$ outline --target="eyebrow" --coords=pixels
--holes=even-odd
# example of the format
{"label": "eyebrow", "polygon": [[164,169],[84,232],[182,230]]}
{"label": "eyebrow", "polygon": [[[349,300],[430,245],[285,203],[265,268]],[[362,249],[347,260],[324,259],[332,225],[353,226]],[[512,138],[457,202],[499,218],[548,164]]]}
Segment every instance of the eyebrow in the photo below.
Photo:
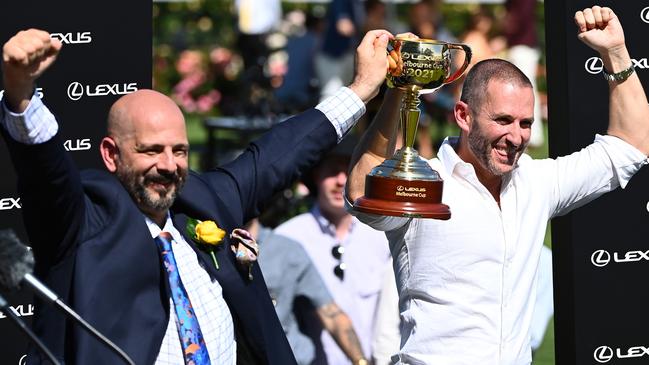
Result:
{"label": "eyebrow", "polygon": [[[155,143],[153,144],[140,144],[135,146],[135,151],[140,151],[160,149],[165,147],[165,145]],[[183,143],[179,143],[172,146],[172,149],[176,150],[179,149],[189,149],[189,144]]]}
{"label": "eyebrow", "polygon": [[[512,116],[512,115],[505,113],[498,113],[490,117],[491,119],[496,120],[506,119],[507,120],[514,120],[517,119]],[[531,118],[524,118],[520,119],[522,123],[523,122],[534,122],[534,117],[529,117]]]}

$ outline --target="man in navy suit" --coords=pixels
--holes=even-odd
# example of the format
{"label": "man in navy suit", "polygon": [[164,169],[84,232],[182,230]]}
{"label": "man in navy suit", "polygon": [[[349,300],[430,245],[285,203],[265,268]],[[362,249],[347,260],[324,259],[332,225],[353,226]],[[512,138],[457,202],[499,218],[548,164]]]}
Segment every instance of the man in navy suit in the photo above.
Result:
{"label": "man in navy suit", "polygon": [[[195,348],[185,343],[187,332],[201,332],[198,345],[214,364],[289,364],[296,363],[274,310],[258,264],[252,266],[252,279],[236,262],[227,233],[211,257],[186,229],[189,222],[211,220],[228,233],[257,215],[275,193],[295,180],[343,137],[365,111],[365,103],[377,94],[388,66],[386,48],[390,33],[380,30],[368,32],[357,50],[357,72],[353,83],[319,105],[279,125],[253,144],[236,160],[220,168],[200,174],[188,170],[188,145],[183,114],[171,99],[153,90],[141,90],[118,99],[109,111],[107,135],[100,143],[100,152],[107,171],[91,170],[79,172],[63,148],[55,117],[34,93],[36,79],[53,63],[62,45],[43,31],[32,29],[15,34],[3,47],[4,100],[0,109],[1,128],[17,174],[25,225],[36,259],[36,273],[85,319],[125,351],[138,364],[167,364],[188,363]],[[60,360],[70,364],[113,364],[121,362],[115,354],[54,310],[38,303],[33,329]],[[178,274],[190,308],[177,309],[176,288],[170,271]],[[27,362],[42,363],[39,352],[31,351]],[[198,320],[197,327],[186,328],[188,316]],[[158,247],[163,230],[170,246]],[[163,261],[171,251],[174,262]]]}

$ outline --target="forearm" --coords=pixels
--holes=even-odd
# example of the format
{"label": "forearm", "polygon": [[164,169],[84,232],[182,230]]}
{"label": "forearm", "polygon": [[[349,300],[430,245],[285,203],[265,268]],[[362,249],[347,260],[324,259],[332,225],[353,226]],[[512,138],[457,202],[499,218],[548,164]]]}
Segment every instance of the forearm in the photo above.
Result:
{"label": "forearm", "polygon": [[[609,121],[608,134],[621,138],[642,151],[645,155],[649,155],[649,106],[646,95],[637,74],[635,72],[624,82],[609,81],[610,94],[609,98]],[[601,55],[605,67],[608,73],[617,73],[629,67],[632,63],[628,50],[624,46]]]}
{"label": "forearm", "polygon": [[365,359],[360,342],[349,318],[336,304],[330,303],[318,309],[318,313],[324,327],[331,335],[341,349],[351,361],[355,364],[361,363]]}
{"label": "forearm", "polygon": [[403,93],[396,89],[389,89],[386,93],[382,106],[367,130],[364,134],[352,157],[350,165],[351,166],[347,182],[346,190],[349,200],[352,202],[364,194],[365,184],[365,176],[375,167],[391,156],[394,152],[397,139],[400,103]]}

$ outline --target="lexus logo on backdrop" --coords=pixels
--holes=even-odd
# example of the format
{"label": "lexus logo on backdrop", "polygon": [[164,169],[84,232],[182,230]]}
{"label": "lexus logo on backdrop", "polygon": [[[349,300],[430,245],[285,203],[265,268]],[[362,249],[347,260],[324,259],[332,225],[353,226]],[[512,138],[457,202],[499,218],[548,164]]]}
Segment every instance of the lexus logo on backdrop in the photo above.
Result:
{"label": "lexus logo on backdrop", "polygon": [[615,357],[619,359],[634,358],[642,357],[649,354],[649,347],[639,346],[629,347],[626,351],[626,353],[623,353],[621,348],[618,348],[614,351],[611,347],[605,346],[601,346],[596,348],[594,352],[594,358],[597,362],[602,363],[607,363]]}
{"label": "lexus logo on backdrop", "polygon": [[72,82],[67,89],[68,96],[71,100],[76,101],[80,99],[84,96],[94,97],[112,95],[123,95],[138,91],[137,83],[107,84],[100,84],[95,86],[83,85],[79,82]]}
{"label": "lexus logo on backdrop", "polygon": [[[34,305],[32,304],[18,304],[20,305],[13,306],[9,306],[9,308],[16,316],[20,317],[33,316],[34,314]],[[0,319],[3,319],[8,317],[3,313],[0,313]]]}
{"label": "lexus logo on backdrop", "polygon": [[[586,60],[585,64],[585,68],[587,72],[592,74],[596,74],[600,73],[603,69],[603,61],[598,57],[591,57]],[[643,58],[639,59],[633,59],[631,60],[636,69],[645,69],[649,68],[649,62],[647,58]]]}
{"label": "lexus logo on backdrop", "polygon": [[643,260],[649,261],[649,250],[646,251],[636,250],[625,252],[622,257],[618,252],[613,252],[612,256],[608,251],[600,249],[594,252],[591,256],[591,260],[592,264],[598,267],[602,267],[607,265],[612,260],[617,263],[633,262],[637,262]]}
{"label": "lexus logo on backdrop", "polygon": [[591,256],[591,261],[595,266],[600,267],[606,266],[610,261],[610,254],[605,250],[596,250]]}
{"label": "lexus logo on backdrop", "polygon": [[609,361],[613,358],[613,351],[610,347],[606,346],[601,346],[596,349],[595,350],[594,354],[594,358],[597,362],[604,363],[608,362]]}
{"label": "lexus logo on backdrop", "polygon": [[585,65],[585,67],[586,71],[592,74],[597,74],[601,72],[603,68],[603,61],[598,57],[592,57],[588,59],[587,58]]}
{"label": "lexus logo on backdrop", "polygon": [[645,7],[645,8],[641,10],[640,16],[643,22],[644,21],[645,23],[649,23],[649,7]]}
{"label": "lexus logo on backdrop", "polygon": [[[35,89],[35,92],[38,97],[42,99],[44,97],[43,88],[40,87]],[[0,90],[0,100],[2,100],[4,94],[4,90]]]}
{"label": "lexus logo on backdrop", "polygon": [[4,198],[0,199],[0,210],[11,210],[15,208],[17,209],[21,209],[20,200],[20,198],[6,197],[8,198]]}
{"label": "lexus logo on backdrop", "polygon": [[91,32],[69,32],[67,33],[51,33],[49,37],[57,39],[61,41],[61,43],[68,44],[84,44],[91,43],[92,39]]}
{"label": "lexus logo on backdrop", "polygon": [[90,139],[86,138],[84,139],[70,139],[65,141],[64,143],[64,147],[68,152],[73,151],[80,151],[87,150],[91,149],[91,143]]}

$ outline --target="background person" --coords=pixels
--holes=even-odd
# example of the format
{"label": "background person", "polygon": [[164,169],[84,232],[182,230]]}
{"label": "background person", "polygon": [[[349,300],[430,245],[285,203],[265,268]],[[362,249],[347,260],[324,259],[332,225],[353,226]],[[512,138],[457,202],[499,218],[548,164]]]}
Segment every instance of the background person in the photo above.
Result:
{"label": "background person", "polygon": [[323,281],[310,258],[299,243],[286,237],[276,234],[270,229],[261,225],[257,218],[248,223],[248,231],[256,238],[260,248],[259,263],[263,273],[277,314],[286,334],[298,364],[308,365],[312,363],[315,358],[315,347],[313,343],[307,336],[300,332],[296,315],[296,303],[307,301],[306,305],[312,306],[323,327],[331,336],[353,364],[367,365],[367,361],[364,357],[360,342],[354,330],[350,319],[334,301]]}
{"label": "background person", "polygon": [[[350,157],[357,140],[351,134],[324,157],[310,173],[306,184],[316,197],[316,201],[310,211],[299,215],[287,221],[276,228],[275,233],[288,237],[300,243],[310,257],[338,306],[350,317],[355,331],[360,339],[365,358],[370,359],[373,330],[376,324],[376,308],[382,284],[383,272],[388,269],[389,255],[387,243],[383,233],[368,227],[346,212],[344,205],[343,190],[346,180]],[[298,319],[304,323],[303,330],[316,345],[316,359],[313,364],[349,364],[348,360],[335,341],[323,328],[319,320],[313,316],[313,310],[308,306],[299,309]]]}
{"label": "background person", "polygon": [[365,20],[364,7],[362,0],[332,0],[328,5],[325,20],[322,42],[315,58],[315,69],[320,89],[320,100],[329,96],[343,85],[347,85],[353,74],[354,58],[353,47],[356,43]]}

